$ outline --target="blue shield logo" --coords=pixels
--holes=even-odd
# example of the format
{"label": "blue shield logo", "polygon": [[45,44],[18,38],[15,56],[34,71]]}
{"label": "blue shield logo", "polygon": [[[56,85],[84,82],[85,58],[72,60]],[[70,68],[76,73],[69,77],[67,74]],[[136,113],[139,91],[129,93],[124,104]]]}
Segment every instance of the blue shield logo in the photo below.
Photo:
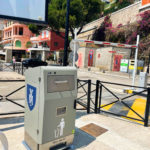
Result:
{"label": "blue shield logo", "polygon": [[27,85],[27,100],[28,106],[31,112],[34,108],[36,103],[36,88],[28,84]]}

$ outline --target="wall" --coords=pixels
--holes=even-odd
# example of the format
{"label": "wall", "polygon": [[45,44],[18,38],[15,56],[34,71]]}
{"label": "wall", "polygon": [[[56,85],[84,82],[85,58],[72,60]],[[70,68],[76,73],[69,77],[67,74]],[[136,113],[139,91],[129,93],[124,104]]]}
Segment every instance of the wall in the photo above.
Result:
{"label": "wall", "polygon": [[[65,37],[65,33],[61,32],[60,34],[62,35],[60,36],[55,33],[56,32],[51,32],[50,35],[50,49],[51,51],[60,50],[64,49],[64,45],[65,39],[61,37],[62,36]],[[57,43],[57,45],[54,44]]]}
{"label": "wall", "polygon": [[5,58],[5,62],[10,63],[12,60],[12,50],[7,49],[6,52]]}
{"label": "wall", "polygon": [[[30,42],[30,37],[33,35],[31,31],[29,30],[27,25],[16,23],[12,24],[11,25],[4,28],[4,36],[3,40],[8,40],[7,43],[11,43],[13,40],[13,49],[18,50],[24,50],[28,49],[26,48],[26,44],[29,40]],[[17,40],[21,41],[21,47],[16,47],[16,42]],[[23,35],[19,35],[19,27],[22,27],[23,29]],[[12,49],[12,46],[6,46],[5,49]],[[17,33],[16,35],[15,30],[17,27]],[[11,35],[7,33],[10,33],[11,31]]]}
{"label": "wall", "polygon": [[78,54],[78,59],[77,66],[81,68],[84,68],[85,66],[85,48],[83,47],[84,48],[79,48],[77,52]]}
{"label": "wall", "polygon": [[79,59],[78,57],[77,67],[78,66],[81,68],[87,68],[88,66],[89,53],[92,49],[94,53],[93,54],[93,63],[92,67],[95,67],[96,51],[96,48],[90,48],[82,47],[78,49],[78,55]]}
{"label": "wall", "polygon": [[[115,55],[121,55],[122,57],[122,59],[130,59],[131,49],[122,48],[114,47],[103,47],[105,48],[100,48],[96,50],[96,58],[95,67],[100,68],[100,70],[107,70],[111,71],[113,70]],[[100,58],[99,56],[100,54]]]}
{"label": "wall", "polygon": [[[112,59],[112,53],[108,52],[113,50],[113,48],[111,47],[104,47],[106,48],[101,48],[97,49],[96,54],[96,65],[95,66],[99,68],[101,69],[99,70],[111,70],[112,68],[112,61],[113,57]],[[100,58],[99,56],[100,54]]]}
{"label": "wall", "polygon": [[[141,6],[141,2],[136,2],[138,3],[135,3],[127,7],[115,12],[111,14],[111,17],[112,23],[114,27],[120,24],[126,25],[127,23],[131,23],[136,21],[138,13],[139,13],[139,9]],[[104,17],[101,18],[96,20],[92,22],[85,25],[82,31],[79,35],[78,38],[85,39],[91,39],[92,36],[91,36],[95,30],[94,27],[99,27],[104,20]]]}

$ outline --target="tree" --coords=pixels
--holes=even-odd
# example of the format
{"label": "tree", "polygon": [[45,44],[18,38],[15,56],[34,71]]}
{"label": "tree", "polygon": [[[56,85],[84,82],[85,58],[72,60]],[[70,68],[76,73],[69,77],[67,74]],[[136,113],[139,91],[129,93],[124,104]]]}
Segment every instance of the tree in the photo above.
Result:
{"label": "tree", "polygon": [[[104,3],[99,0],[71,0],[70,3],[70,23],[69,28],[72,35],[72,38],[74,38],[74,30],[75,28],[79,28],[78,35],[82,30],[84,25],[98,18],[99,18],[100,15],[104,8]],[[57,31],[59,34],[60,29],[65,28],[66,14],[66,10],[67,0],[51,0],[51,3],[49,3],[48,12],[48,24],[53,31]],[[32,31],[37,32],[38,28],[37,26],[33,25],[31,26],[30,24],[29,29]]]}
{"label": "tree", "polygon": [[105,41],[106,37],[105,33],[106,29],[112,27],[112,22],[109,15],[105,17],[104,20],[98,29],[96,29],[93,35],[92,40],[101,41]]}

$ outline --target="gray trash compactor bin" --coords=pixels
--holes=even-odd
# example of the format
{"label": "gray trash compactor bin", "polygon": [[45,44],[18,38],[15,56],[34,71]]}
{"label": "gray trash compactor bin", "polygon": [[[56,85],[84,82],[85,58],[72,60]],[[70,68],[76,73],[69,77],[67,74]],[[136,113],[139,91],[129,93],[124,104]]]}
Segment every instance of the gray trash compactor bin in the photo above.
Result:
{"label": "gray trash compactor bin", "polygon": [[75,119],[76,111],[74,108],[74,101],[77,96],[77,71],[75,67],[49,67],[51,66],[46,67],[42,66],[43,67],[29,68],[25,73],[26,94],[25,109],[25,138],[24,140],[27,146],[32,150],[48,150],[60,148],[69,146],[73,142],[75,130]]}

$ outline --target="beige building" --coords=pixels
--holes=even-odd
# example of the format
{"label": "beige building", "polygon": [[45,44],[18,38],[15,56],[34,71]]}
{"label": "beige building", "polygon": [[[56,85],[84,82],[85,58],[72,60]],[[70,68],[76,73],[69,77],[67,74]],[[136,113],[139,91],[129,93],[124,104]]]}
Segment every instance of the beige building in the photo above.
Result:
{"label": "beige building", "polygon": [[78,53],[79,58],[77,63],[78,67],[83,68],[94,67],[99,68],[99,70],[116,71],[120,71],[120,67],[121,59],[130,59],[131,51],[131,49],[127,48],[109,47],[92,48],[82,47],[83,48],[79,48]]}

